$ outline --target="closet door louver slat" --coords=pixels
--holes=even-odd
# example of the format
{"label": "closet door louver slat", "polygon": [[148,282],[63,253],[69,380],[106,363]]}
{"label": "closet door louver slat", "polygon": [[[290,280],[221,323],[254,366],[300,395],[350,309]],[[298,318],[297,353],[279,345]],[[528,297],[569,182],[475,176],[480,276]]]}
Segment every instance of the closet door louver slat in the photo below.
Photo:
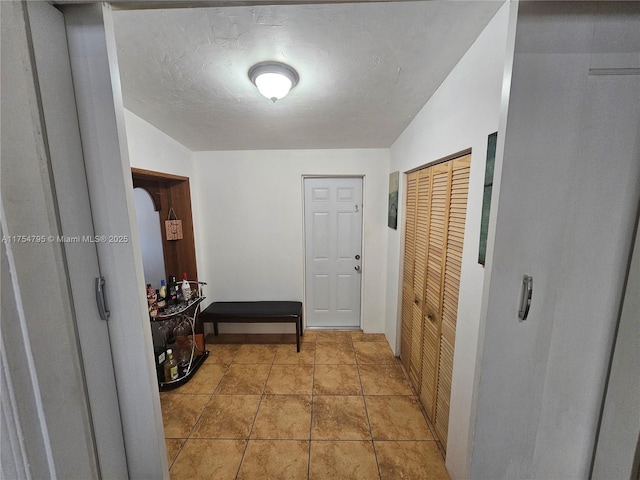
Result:
{"label": "closet door louver slat", "polygon": [[447,445],[450,401],[454,348],[443,336],[440,341],[439,370],[436,403],[436,412],[434,426],[436,434],[441,443],[445,449]]}
{"label": "closet door louver slat", "polygon": [[424,325],[423,348],[422,352],[423,356],[421,391],[419,397],[429,420],[433,423],[433,412],[435,408],[436,392],[436,386],[435,382],[437,369],[438,345],[438,332],[437,325],[427,319]]}
{"label": "closet door louver slat", "polygon": [[415,247],[414,262],[414,276],[413,291],[414,297],[411,352],[411,358],[409,374],[411,381],[418,394],[422,385],[421,371],[422,367],[423,313],[425,301],[425,287],[427,271],[426,259],[427,241],[429,232],[431,176],[429,170],[418,171],[416,211]]}
{"label": "closet door louver slat", "polygon": [[407,175],[407,191],[405,217],[406,215],[404,252],[403,281],[402,299],[403,297],[402,311],[401,348],[400,354],[401,360],[407,372],[410,372],[411,348],[411,341],[413,318],[413,287],[414,265],[416,206],[416,199],[418,172]]}
{"label": "closet door louver slat", "polygon": [[[462,252],[465,222],[465,217],[453,217],[449,216],[447,248],[444,276],[442,333],[453,346],[455,342],[455,331],[456,327],[459,289],[462,258]],[[466,211],[468,191],[468,181],[470,169],[470,163],[464,159],[453,161],[452,180],[451,205],[457,204],[463,205]]]}
{"label": "closet door louver slat", "polygon": [[466,211],[470,165],[470,156],[466,156],[451,162],[451,187],[449,191],[449,205],[447,219],[447,233],[442,286],[442,312],[439,342],[439,356],[434,429],[445,450],[448,436],[449,413],[453,366],[455,336],[457,321],[458,300],[465,224],[466,214],[450,215],[456,209]]}
{"label": "closet door louver slat", "polygon": [[429,420],[434,421],[435,405],[437,388],[437,373],[439,349],[439,325],[441,313],[441,286],[442,264],[445,235],[448,171],[448,164],[441,164],[429,168],[432,176],[431,197],[429,216],[429,233],[426,246],[427,258],[426,298],[423,316],[424,327],[423,346],[422,350],[423,358],[422,387],[426,389],[425,394],[421,396]]}

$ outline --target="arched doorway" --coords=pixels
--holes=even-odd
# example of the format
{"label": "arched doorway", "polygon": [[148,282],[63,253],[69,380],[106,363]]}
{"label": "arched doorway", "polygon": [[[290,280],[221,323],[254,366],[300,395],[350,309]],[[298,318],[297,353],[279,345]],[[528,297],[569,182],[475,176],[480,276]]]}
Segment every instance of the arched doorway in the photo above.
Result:
{"label": "arched doorway", "polygon": [[[132,168],[133,188],[142,188],[148,193],[153,201],[154,209],[158,212],[165,270],[165,280],[171,275],[181,278],[185,271],[191,281],[198,279],[195,249],[189,179],[185,177],[147,170]],[[168,217],[171,207],[182,224],[182,240],[167,240],[165,221]]]}

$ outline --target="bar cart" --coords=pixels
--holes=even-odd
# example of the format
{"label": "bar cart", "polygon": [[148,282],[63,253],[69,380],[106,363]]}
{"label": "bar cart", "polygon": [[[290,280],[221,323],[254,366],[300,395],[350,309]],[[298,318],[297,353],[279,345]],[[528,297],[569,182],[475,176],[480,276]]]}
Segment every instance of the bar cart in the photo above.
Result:
{"label": "bar cart", "polygon": [[[154,341],[155,360],[160,391],[169,391],[181,386],[189,381],[207,358],[210,352],[204,348],[204,340],[201,347],[196,340],[196,324],[201,304],[204,300],[203,289],[205,282],[189,281],[193,293],[189,299],[167,307],[155,316],[150,316]],[[175,380],[166,381],[164,377],[164,364],[168,359],[165,354],[168,348],[172,349],[174,357],[178,362],[178,376]]]}

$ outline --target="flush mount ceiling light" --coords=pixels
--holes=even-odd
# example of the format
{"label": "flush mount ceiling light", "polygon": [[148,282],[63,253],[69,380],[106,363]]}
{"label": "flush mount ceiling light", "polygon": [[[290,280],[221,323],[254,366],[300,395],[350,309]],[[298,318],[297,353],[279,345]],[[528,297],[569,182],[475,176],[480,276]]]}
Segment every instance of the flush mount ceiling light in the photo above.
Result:
{"label": "flush mount ceiling light", "polygon": [[291,67],[285,64],[278,62],[263,62],[255,65],[249,70],[248,75],[251,81],[262,95],[274,102],[286,96],[292,88],[298,84],[299,77],[296,71]]}

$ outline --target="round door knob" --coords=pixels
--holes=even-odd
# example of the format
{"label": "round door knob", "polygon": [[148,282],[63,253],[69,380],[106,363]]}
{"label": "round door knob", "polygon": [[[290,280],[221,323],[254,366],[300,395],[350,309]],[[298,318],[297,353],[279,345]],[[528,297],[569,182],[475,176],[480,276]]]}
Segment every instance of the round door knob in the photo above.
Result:
{"label": "round door knob", "polygon": [[354,269],[358,272],[360,272],[361,268],[359,265],[355,266]]}

